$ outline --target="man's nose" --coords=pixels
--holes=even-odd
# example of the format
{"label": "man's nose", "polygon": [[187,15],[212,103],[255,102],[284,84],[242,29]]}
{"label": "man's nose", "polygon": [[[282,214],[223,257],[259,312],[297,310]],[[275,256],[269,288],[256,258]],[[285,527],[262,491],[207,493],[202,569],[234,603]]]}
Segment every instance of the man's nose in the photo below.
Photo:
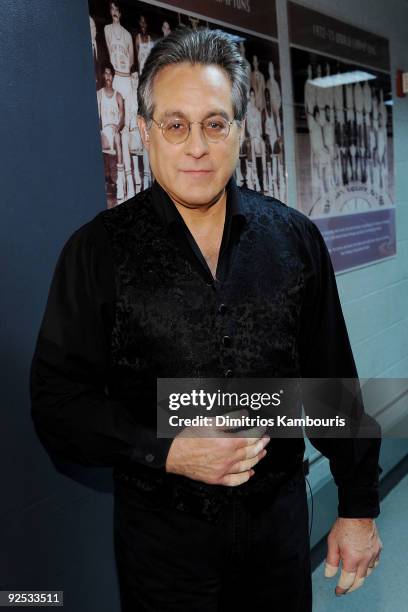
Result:
{"label": "man's nose", "polygon": [[185,152],[195,157],[200,157],[208,152],[208,142],[205,136],[201,125],[197,123],[193,123],[190,128],[190,132],[188,138],[186,142],[186,147]]}

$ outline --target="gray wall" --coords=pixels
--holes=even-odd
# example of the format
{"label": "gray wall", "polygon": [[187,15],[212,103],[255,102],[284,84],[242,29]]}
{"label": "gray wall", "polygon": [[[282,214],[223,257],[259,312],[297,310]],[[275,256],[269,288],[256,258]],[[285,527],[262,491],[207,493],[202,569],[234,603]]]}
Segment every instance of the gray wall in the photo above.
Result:
{"label": "gray wall", "polygon": [[[408,97],[398,99],[395,94],[395,75],[398,68],[408,70],[408,40],[407,36],[408,4],[405,0],[374,1],[370,0],[304,0],[304,5],[386,37],[390,40],[391,74],[394,96],[393,117],[395,168],[395,194],[397,237],[397,257],[337,276],[337,282],[347,325],[360,378],[406,379],[395,382],[394,397],[400,396],[402,387],[408,392],[408,116]],[[315,543],[326,533],[336,516],[336,488],[331,478],[328,460],[320,455],[311,445],[307,444],[308,455],[311,461],[310,481],[314,495],[314,522],[311,541]],[[285,140],[288,162],[289,190],[289,204],[296,206],[296,175],[293,124],[293,113],[287,23],[286,0],[277,0],[281,66],[283,78],[283,96],[285,127]],[[383,439],[380,463],[384,470],[382,478],[408,453],[408,439],[391,439],[391,429]],[[390,427],[398,430],[398,422],[407,411],[408,395],[404,396],[388,407],[384,420]],[[391,389],[391,384],[387,382],[387,389]],[[391,393],[385,401],[390,402]],[[378,404],[378,412],[383,407]]]}
{"label": "gray wall", "polygon": [[[0,588],[65,589],[66,612],[115,612],[118,608],[117,588],[113,562],[111,517],[112,505],[109,474],[103,471],[73,469],[72,473],[58,474],[35,437],[29,416],[28,371],[53,269],[60,249],[68,236],[105,206],[102,164],[98,132],[86,0],[3,0],[0,24],[0,49],[2,86],[0,119],[2,139],[2,222],[0,226],[2,258],[1,290],[2,302],[1,325],[2,429],[0,469],[3,488],[0,533]],[[348,325],[361,376],[406,376],[408,368],[408,321],[406,308],[408,285],[408,103],[407,99],[395,102],[395,135],[398,256],[392,260],[342,275],[338,279]],[[393,73],[398,66],[407,69],[408,48],[406,33],[408,6],[403,0],[341,0],[316,0],[309,5],[391,38]],[[288,130],[289,163],[292,205],[294,201],[294,169]],[[282,67],[288,69],[288,54],[281,28]],[[278,0],[280,23],[284,25],[285,1]],[[286,97],[286,118],[290,117],[290,98]]]}

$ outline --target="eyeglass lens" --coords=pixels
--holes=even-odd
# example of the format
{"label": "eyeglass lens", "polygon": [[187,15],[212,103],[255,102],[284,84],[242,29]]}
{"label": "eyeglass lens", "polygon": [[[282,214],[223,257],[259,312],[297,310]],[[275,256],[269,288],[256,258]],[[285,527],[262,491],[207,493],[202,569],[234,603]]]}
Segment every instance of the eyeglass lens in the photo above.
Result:
{"label": "eyeglass lens", "polygon": [[[188,137],[190,129],[190,124],[186,119],[180,118],[172,118],[163,122],[162,127],[163,134],[167,141],[177,144],[185,141]],[[230,129],[230,124],[223,116],[215,116],[206,119],[201,123],[202,129],[207,139],[212,142],[216,142],[224,139],[228,136]]]}

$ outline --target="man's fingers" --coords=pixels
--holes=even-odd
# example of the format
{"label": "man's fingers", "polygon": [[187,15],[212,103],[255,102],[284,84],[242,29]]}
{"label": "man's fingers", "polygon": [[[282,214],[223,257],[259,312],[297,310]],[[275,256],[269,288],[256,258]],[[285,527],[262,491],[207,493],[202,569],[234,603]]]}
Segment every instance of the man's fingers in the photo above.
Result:
{"label": "man's fingers", "polygon": [[[236,426],[226,425],[222,425],[214,426],[214,428],[227,434],[232,437],[239,437],[242,441],[242,446],[253,443],[255,439],[258,439],[264,435],[266,431],[266,426],[257,426],[241,431],[242,426],[239,422]],[[249,414],[247,410],[239,410],[227,413],[228,419],[236,418],[241,419]]]}
{"label": "man's fingers", "polygon": [[266,454],[267,450],[261,450],[259,453],[249,459],[245,460],[239,461],[233,465],[230,469],[230,473],[238,473],[243,472],[248,470],[257,464]]}
{"label": "man's fingers", "polygon": [[361,563],[357,569],[356,575],[353,583],[349,589],[348,588],[347,593],[354,591],[362,586],[364,582],[366,575],[368,567],[368,562],[363,562],[365,563]]}
{"label": "man's fingers", "polygon": [[269,442],[270,438],[264,436],[263,438],[259,439],[254,443],[252,445],[246,446],[242,449],[240,449],[237,457],[237,461],[247,460],[251,459],[256,456],[262,451],[263,451],[266,446]]}
{"label": "man's fingers", "polygon": [[331,578],[335,576],[338,570],[340,559],[340,552],[337,543],[333,542],[333,540],[329,537],[327,542],[328,544],[327,554],[325,562],[325,577]]}
{"label": "man's fingers", "polygon": [[352,592],[359,588],[363,585],[365,578],[363,577],[359,577],[361,578],[356,578],[352,586],[347,590],[347,594]]}
{"label": "man's fingers", "polygon": [[343,568],[338,582],[335,591],[337,595],[344,594],[353,585],[357,572],[358,571],[348,571]]}
{"label": "man's fingers", "polygon": [[368,566],[366,576],[367,577],[371,574],[374,569],[378,566],[380,560],[379,559],[379,554],[377,557],[371,560]]}
{"label": "man's fingers", "polygon": [[352,592],[363,586],[365,580],[379,563],[379,552],[377,556],[370,559],[361,560],[358,565],[353,563],[350,559],[346,560],[342,559],[342,570],[341,575],[335,590],[336,595],[344,595]]}
{"label": "man's fingers", "polygon": [[379,555],[372,563],[371,562],[367,569],[367,577],[371,574],[374,569],[379,565],[380,561]]}
{"label": "man's fingers", "polygon": [[253,469],[249,470],[238,474],[227,474],[220,480],[220,484],[228,486],[238,486],[243,483],[248,481],[251,476],[255,473]]}
{"label": "man's fingers", "polygon": [[338,570],[338,565],[336,566],[329,564],[326,560],[325,564],[325,568],[324,573],[325,577],[331,578],[335,576]]}

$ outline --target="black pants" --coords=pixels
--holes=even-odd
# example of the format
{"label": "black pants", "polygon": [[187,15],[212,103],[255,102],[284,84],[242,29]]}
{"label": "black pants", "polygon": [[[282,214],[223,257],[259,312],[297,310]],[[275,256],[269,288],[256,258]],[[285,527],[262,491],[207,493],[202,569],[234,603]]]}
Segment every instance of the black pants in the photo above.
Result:
{"label": "black pants", "polygon": [[234,496],[228,503],[217,525],[175,509],[165,509],[141,492],[133,489],[121,482],[115,482],[115,510],[114,514],[115,548],[121,599],[122,612],[224,612],[252,610],[274,612],[312,612],[312,599],[307,498],[304,478],[302,474],[288,482],[270,499],[265,498],[265,508],[254,511],[242,498]]}

